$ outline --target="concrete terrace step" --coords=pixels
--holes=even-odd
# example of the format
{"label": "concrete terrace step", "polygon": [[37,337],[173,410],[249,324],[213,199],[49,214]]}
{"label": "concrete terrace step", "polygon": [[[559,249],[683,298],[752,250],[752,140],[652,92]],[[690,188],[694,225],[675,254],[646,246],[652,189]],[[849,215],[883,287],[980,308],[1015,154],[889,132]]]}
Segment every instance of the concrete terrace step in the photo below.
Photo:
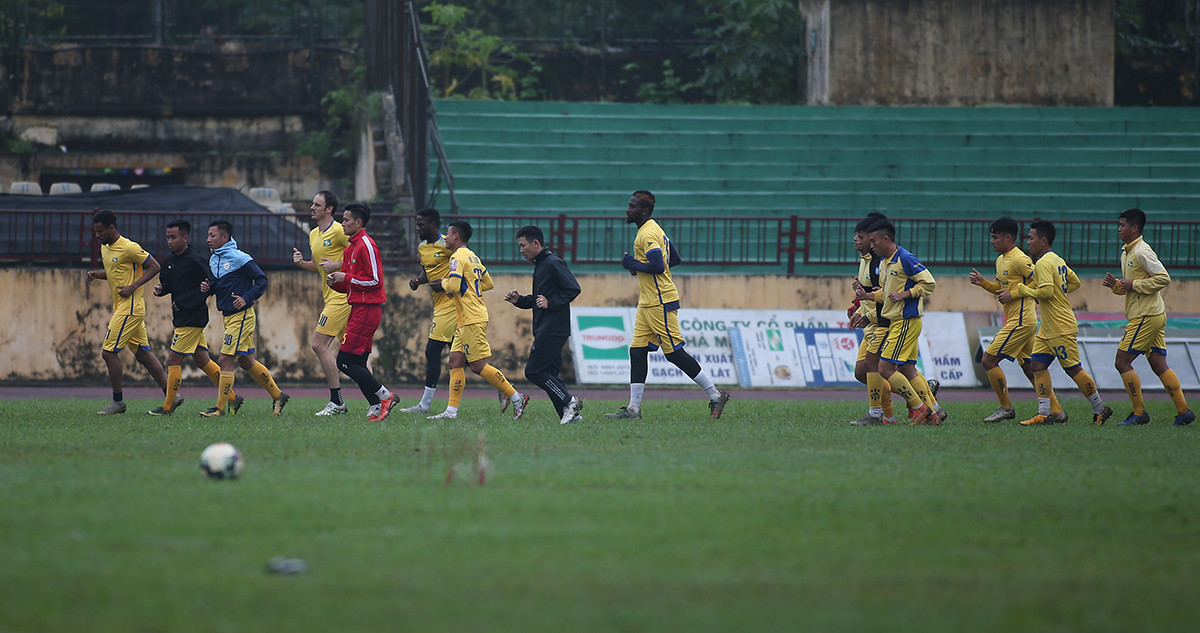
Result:
{"label": "concrete terrace step", "polygon": [[798,132],[787,130],[735,132],[713,130],[680,132],[601,130],[542,130],[520,127],[497,129],[446,126],[440,128],[445,142],[454,143],[463,140],[476,143],[510,146],[613,147],[740,148],[886,148],[939,150],[961,148],[1052,148],[1194,148],[1200,146],[1200,133],[1163,132],[1159,133],[1091,133],[1065,134],[1056,132],[988,133],[858,132]]}
{"label": "concrete terrace step", "polygon": [[455,170],[458,197],[466,213],[619,214],[633,188],[651,188],[659,197],[659,208],[680,215],[724,216],[733,213],[816,216],[855,215],[874,209],[943,218],[1004,214],[1092,219],[1135,205],[1177,219],[1193,219],[1200,204],[1200,108],[955,108],[680,106],[609,104],[439,101],[437,105],[446,151]]}
{"label": "concrete terrace step", "polygon": [[[777,177],[878,178],[898,179],[907,178],[1085,179],[1158,179],[1194,182],[1198,167],[1190,164],[1072,164],[1033,162],[1018,164],[912,163],[756,163],[662,162],[654,165],[654,172],[661,177],[694,178],[766,178]],[[481,160],[455,160],[453,164],[465,174],[486,177],[518,178],[555,176],[559,177],[638,178],[646,174],[647,166],[640,162],[617,162],[599,163],[587,161]]]}

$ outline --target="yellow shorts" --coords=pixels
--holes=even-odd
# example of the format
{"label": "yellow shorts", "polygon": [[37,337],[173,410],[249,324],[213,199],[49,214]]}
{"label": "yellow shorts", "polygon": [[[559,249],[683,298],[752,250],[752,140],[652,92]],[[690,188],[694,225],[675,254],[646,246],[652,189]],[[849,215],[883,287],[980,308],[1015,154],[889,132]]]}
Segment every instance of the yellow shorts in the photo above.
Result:
{"label": "yellow shorts", "polygon": [[881,359],[897,364],[915,364],[918,354],[918,338],[922,330],[922,319],[918,318],[893,319],[888,329],[880,336],[877,330],[876,336],[882,339],[879,345],[879,355]]}
{"label": "yellow shorts", "polygon": [[104,351],[118,352],[120,348],[127,347],[135,353],[140,349],[150,350],[143,315],[121,315],[113,314],[103,344]]}
{"label": "yellow shorts", "polygon": [[1118,347],[1118,350],[1135,354],[1146,354],[1154,352],[1166,355],[1165,338],[1165,330],[1166,318],[1165,314],[1142,317],[1130,321]]}
{"label": "yellow shorts", "polygon": [[433,315],[433,320],[430,326],[428,337],[429,339],[448,343],[453,340],[456,328],[456,310],[452,301],[450,301],[441,306],[436,306]]}
{"label": "yellow shorts", "polygon": [[174,331],[170,347],[171,351],[179,354],[186,355],[194,354],[199,349],[206,351],[208,350],[204,328],[200,327],[177,327]]}
{"label": "yellow shorts", "polygon": [[225,331],[221,349],[221,355],[248,355],[255,352],[255,342],[254,335],[256,327],[256,316],[253,306],[240,312],[224,317],[224,323]]}
{"label": "yellow shorts", "polygon": [[466,355],[468,363],[490,357],[491,353],[487,338],[487,322],[467,325],[457,329],[454,333],[451,352],[460,352]]}
{"label": "yellow shorts", "polygon": [[1076,335],[1063,335],[1052,337],[1044,337],[1039,333],[1034,339],[1031,358],[1035,361],[1048,365],[1057,360],[1063,369],[1070,369],[1080,365],[1078,346]]}
{"label": "yellow shorts", "polygon": [[1015,321],[1010,320],[999,330],[985,351],[998,358],[1014,360],[1022,364],[1029,359],[1033,351],[1033,341],[1037,332],[1037,325],[1031,324],[1018,326]]}
{"label": "yellow shorts", "polygon": [[684,346],[685,342],[681,334],[678,321],[677,310],[666,310],[663,306],[639,307],[637,309],[631,345],[632,348],[649,347],[651,351],[661,349],[666,353],[671,353],[680,349]]}
{"label": "yellow shorts", "polygon": [[326,303],[317,321],[315,332],[336,338],[340,340],[344,337],[351,310],[351,306],[347,303],[330,304]]}
{"label": "yellow shorts", "polygon": [[865,360],[868,353],[878,355],[881,342],[886,329],[875,325],[868,325],[863,328],[863,337],[860,342],[856,362],[860,362]]}

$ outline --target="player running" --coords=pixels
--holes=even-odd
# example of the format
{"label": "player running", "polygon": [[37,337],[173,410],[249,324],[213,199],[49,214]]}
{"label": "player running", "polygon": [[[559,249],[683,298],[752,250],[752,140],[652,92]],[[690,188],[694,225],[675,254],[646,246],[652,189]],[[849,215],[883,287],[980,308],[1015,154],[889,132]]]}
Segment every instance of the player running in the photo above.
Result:
{"label": "player running", "polygon": [[1068,295],[1080,286],[1079,279],[1060,256],[1051,250],[1056,234],[1055,224],[1047,221],[1036,221],[1030,224],[1027,240],[1029,254],[1036,261],[1033,281],[1027,283],[1018,283],[1012,290],[1002,289],[997,292],[999,301],[1006,306],[1021,297],[1037,300],[1041,319],[1033,344],[1030,365],[1037,391],[1037,415],[1020,423],[1025,426],[1066,422],[1066,414],[1056,417],[1051,414],[1050,396],[1053,392],[1048,367],[1057,359],[1063,369],[1076,383],[1093,408],[1093,424],[1103,424],[1112,414],[1112,409],[1105,405],[1093,380],[1080,363],[1077,340],[1078,326]]}

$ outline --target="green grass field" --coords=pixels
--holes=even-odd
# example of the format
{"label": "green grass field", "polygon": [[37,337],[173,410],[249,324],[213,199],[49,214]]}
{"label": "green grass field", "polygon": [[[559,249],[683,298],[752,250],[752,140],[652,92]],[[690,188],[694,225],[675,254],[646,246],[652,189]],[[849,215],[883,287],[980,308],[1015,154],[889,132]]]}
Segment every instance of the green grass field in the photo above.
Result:
{"label": "green grass field", "polygon": [[[1068,400],[1071,424],[1033,429],[973,422],[995,408],[993,403],[951,403],[952,420],[943,427],[850,428],[860,402],[733,401],[722,420],[708,421],[704,401],[650,401],[643,421],[598,421],[621,402],[588,402],[586,423],[560,428],[543,398],[519,423],[496,411],[494,401],[475,396],[451,424],[395,415],[383,424],[313,418],[323,401],[296,399],[281,418],[269,417],[264,401],[253,401],[236,417],[210,421],[185,411],[172,418],[94,416],[102,401],[0,401],[0,631],[888,631],[1193,631],[1200,623],[1200,485],[1200,427],[1172,428],[1170,402],[1152,402],[1153,425],[1138,428],[1092,427],[1083,401]],[[239,481],[209,481],[197,469],[198,453],[214,441],[232,441],[246,456],[246,473]],[[265,571],[273,556],[301,557],[311,565],[307,573],[286,577]],[[480,488],[471,463],[482,449],[492,466]],[[130,411],[143,411],[159,403],[133,400]],[[461,472],[446,486],[447,471],[459,461]],[[1115,402],[1119,420],[1128,404]]]}

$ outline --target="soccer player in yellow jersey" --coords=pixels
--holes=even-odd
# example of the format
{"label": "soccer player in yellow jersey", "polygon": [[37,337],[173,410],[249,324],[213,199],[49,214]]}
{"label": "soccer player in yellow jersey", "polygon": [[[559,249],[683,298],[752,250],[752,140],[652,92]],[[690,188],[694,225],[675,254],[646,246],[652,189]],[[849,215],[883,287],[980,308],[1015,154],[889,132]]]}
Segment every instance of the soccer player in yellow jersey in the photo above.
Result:
{"label": "soccer player in yellow jersey", "polygon": [[640,290],[633,335],[630,348],[631,370],[630,403],[605,417],[611,419],[640,419],[642,398],[648,373],[648,358],[650,351],[662,348],[667,360],[684,372],[705,391],[709,398],[710,418],[720,418],[730,397],[728,393],[718,389],[696,360],[683,349],[685,342],[680,332],[677,313],[680,305],[679,295],[671,276],[670,266],[681,263],[678,251],[661,228],[651,217],[656,201],[654,195],[646,190],[638,190],[631,196],[626,212],[626,222],[636,224],[638,229],[634,245],[634,254],[625,253],[622,266],[638,278]]}
{"label": "soccer player in yellow jersey", "polygon": [[1124,244],[1121,255],[1122,279],[1107,273],[1102,283],[1115,294],[1124,296],[1126,315],[1130,322],[1116,352],[1115,367],[1120,373],[1134,411],[1118,425],[1143,425],[1150,421],[1142,396],[1140,379],[1132,365],[1138,354],[1146,354],[1150,366],[1165,387],[1177,409],[1176,426],[1188,425],[1195,420],[1195,415],[1188,407],[1179,379],[1167,364],[1165,342],[1166,307],[1159,292],[1171,282],[1169,274],[1151,247],[1142,239],[1147,217],[1141,209],[1133,208],[1120,213],[1118,224],[1118,235]]}
{"label": "soccer player in yellow jersey", "polygon": [[418,250],[422,270],[420,274],[409,280],[410,289],[415,292],[422,284],[429,284],[433,302],[433,314],[425,350],[427,369],[423,393],[420,401],[415,405],[399,409],[405,413],[424,413],[430,410],[441,374],[441,356],[443,351],[453,340],[457,322],[455,300],[441,290],[440,281],[448,275],[450,260],[453,254],[440,230],[440,214],[435,208],[424,208],[417,211],[415,222],[416,234],[421,241]]}
{"label": "soccer player in yellow jersey", "polygon": [[449,358],[450,376],[450,395],[446,411],[427,419],[455,419],[465,384],[465,366],[469,364],[471,370],[503,393],[514,408],[514,421],[522,416],[529,398],[516,390],[500,371],[488,363],[491,353],[487,338],[489,314],[482,297],[484,292],[494,287],[492,279],[483,263],[466,245],[474,233],[470,223],[461,220],[450,223],[445,238],[446,243],[453,253],[449,266],[448,275],[439,281],[442,291],[451,296],[455,302],[457,327]]}
{"label": "soccer player in yellow jersey", "polygon": [[[1029,380],[1034,384],[1034,376],[1029,364],[1033,343],[1037,330],[1036,302],[1028,297],[1018,297],[1014,300],[1004,304],[1005,322],[983,354],[982,364],[999,402],[999,408],[983,421],[993,423],[1015,418],[1016,414],[1011,402],[1005,375],[999,364],[1002,359],[1013,360],[1019,364]],[[1005,217],[992,222],[990,229],[990,240],[994,251],[1000,254],[995,261],[996,273],[994,279],[986,279],[974,268],[969,276],[970,281],[994,296],[1002,289],[1012,290],[1018,284],[1032,281],[1034,272],[1032,259],[1017,247],[1020,225],[1011,218]],[[1052,411],[1056,422],[1066,422],[1065,414],[1051,392]]]}
{"label": "soccer player in yellow jersey", "polygon": [[878,336],[883,336],[879,346],[879,370],[881,375],[908,404],[911,425],[938,425],[948,417],[938,404],[930,389],[929,383],[916,367],[918,352],[918,338],[922,328],[923,298],[933,294],[937,284],[929,270],[912,254],[895,243],[895,228],[891,220],[876,220],[868,229],[871,250],[881,258],[880,271],[881,288],[872,293],[861,287],[856,289],[856,296],[860,301],[867,299],[884,303],[880,315],[888,324]]}
{"label": "soccer player in yellow jersey", "polygon": [[[891,397],[890,385],[882,378],[878,368],[879,358],[878,353],[882,335],[880,317],[883,304],[869,298],[856,301],[849,316],[851,328],[863,328],[863,337],[860,343],[855,368],[855,378],[867,386],[869,407],[866,415],[850,423],[854,426],[870,426],[896,423]],[[868,230],[877,220],[887,219],[883,213],[872,212],[857,223],[853,240],[854,247],[860,256],[858,275],[851,285],[856,292],[860,287],[871,293],[880,287],[879,267],[881,258],[870,249]]]}
{"label": "soccer player in yellow jersey", "polygon": [[104,209],[93,215],[93,230],[101,245],[100,252],[104,270],[88,270],[85,276],[89,282],[98,279],[107,279],[115,307],[102,347],[102,354],[110,379],[113,395],[112,401],[97,413],[101,415],[124,414],[128,407],[123,400],[123,366],[119,354],[121,348],[128,347],[134,354],[135,359],[146,368],[165,394],[167,390],[167,378],[160,361],[151,351],[144,323],[145,307],[142,287],[160,272],[160,264],[138,244],[122,236],[117,227],[117,220],[113,211]]}
{"label": "soccer player in yellow jersey", "polygon": [[1018,283],[1013,289],[1000,289],[997,294],[999,301],[1006,306],[1022,297],[1037,300],[1041,319],[1033,345],[1030,364],[1037,390],[1038,413],[1028,420],[1022,421],[1022,425],[1048,424],[1067,420],[1065,415],[1056,417],[1051,414],[1050,396],[1053,392],[1048,367],[1056,359],[1063,369],[1075,382],[1093,408],[1093,424],[1101,424],[1112,415],[1112,409],[1105,405],[1092,378],[1080,363],[1077,340],[1078,326],[1068,295],[1080,286],[1079,279],[1060,256],[1051,250],[1056,236],[1056,228],[1052,222],[1039,220],[1031,223],[1027,236],[1028,252],[1036,262],[1033,282]]}
{"label": "soccer player in yellow jersey", "polygon": [[330,401],[314,415],[325,416],[344,414],[348,411],[341,394],[339,370],[337,364],[337,357],[341,341],[345,334],[351,308],[344,293],[338,292],[325,283],[325,275],[340,269],[344,252],[349,242],[342,225],[334,217],[339,203],[334,193],[323,189],[315,195],[310,207],[316,227],[311,230],[309,244],[313,260],[304,260],[301,252],[294,247],[293,262],[301,268],[318,274],[322,290],[324,305],[312,336],[311,346],[321,365],[330,393]]}

